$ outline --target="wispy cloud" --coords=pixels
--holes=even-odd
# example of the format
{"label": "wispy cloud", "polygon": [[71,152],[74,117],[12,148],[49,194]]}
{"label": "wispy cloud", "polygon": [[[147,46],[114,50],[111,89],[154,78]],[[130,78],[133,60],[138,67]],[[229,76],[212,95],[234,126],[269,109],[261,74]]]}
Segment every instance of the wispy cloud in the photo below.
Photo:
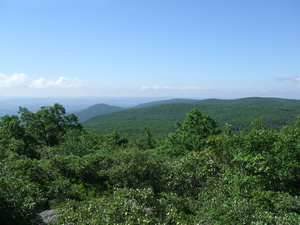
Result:
{"label": "wispy cloud", "polygon": [[206,90],[209,88],[198,87],[194,86],[188,87],[178,87],[162,86],[143,86],[142,85],[141,90]]}
{"label": "wispy cloud", "polygon": [[300,83],[300,77],[296,77],[295,79],[294,77],[294,82],[299,83]]}
{"label": "wispy cloud", "polygon": [[28,76],[25,74],[21,73],[21,74],[16,73],[10,76],[2,74],[0,74],[0,87],[18,87],[23,86],[27,83],[26,82]]}
{"label": "wispy cloud", "polygon": [[83,86],[83,82],[81,80],[77,79],[71,79],[64,77],[60,77],[56,80],[47,79],[43,77],[40,78],[31,82],[29,86],[35,88],[47,88],[51,87],[58,88],[78,88]]}
{"label": "wispy cloud", "polygon": [[296,77],[282,77],[276,79],[279,81],[293,81],[297,83],[300,83],[300,76]]}

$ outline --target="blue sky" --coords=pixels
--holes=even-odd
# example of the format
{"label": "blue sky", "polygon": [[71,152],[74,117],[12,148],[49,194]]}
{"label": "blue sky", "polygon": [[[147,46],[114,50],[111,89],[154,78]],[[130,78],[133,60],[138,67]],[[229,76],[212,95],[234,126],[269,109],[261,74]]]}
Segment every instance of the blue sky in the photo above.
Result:
{"label": "blue sky", "polygon": [[213,0],[209,1],[205,0],[0,0],[0,96],[78,96],[119,97],[173,97],[196,98],[235,98],[255,96],[267,97],[300,98],[300,0],[294,0]]}

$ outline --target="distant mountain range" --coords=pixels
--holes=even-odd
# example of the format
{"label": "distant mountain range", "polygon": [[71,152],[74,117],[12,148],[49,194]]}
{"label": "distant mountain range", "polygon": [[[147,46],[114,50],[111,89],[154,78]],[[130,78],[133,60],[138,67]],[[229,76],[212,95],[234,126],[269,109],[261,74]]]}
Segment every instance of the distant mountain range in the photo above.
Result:
{"label": "distant mountain range", "polygon": [[254,98],[245,98],[228,100],[214,99],[197,100],[193,99],[181,99],[145,98],[0,98],[0,116],[7,114],[17,114],[19,106],[25,107],[32,111],[37,111],[42,106],[51,106],[55,103],[62,104],[66,109],[68,113],[75,113],[86,130],[101,134],[109,133],[116,131],[131,136],[143,135],[144,127],[149,127],[154,136],[163,137],[169,133],[175,131],[175,121],[181,122],[189,111],[194,108],[198,109],[203,113],[207,114],[217,121],[219,126],[223,127],[226,123],[231,124],[234,130],[239,131],[247,130],[252,119],[261,116],[267,128],[279,129],[281,126],[293,124],[300,115],[300,100],[296,100],[276,98]]}
{"label": "distant mountain range", "polygon": [[124,98],[120,97],[48,97],[50,98],[44,97],[0,97],[0,116],[3,116],[7,114],[11,115],[14,114],[18,114],[19,106],[24,107],[34,112],[40,109],[41,106],[52,106],[56,103],[62,104],[68,113],[76,113],[85,109],[92,106],[100,103],[124,108],[133,107],[139,104],[148,102],[153,101],[157,101],[162,100],[167,98],[145,98],[139,97],[133,98],[135,97],[127,98],[129,97]]}
{"label": "distant mountain range", "polygon": [[254,118],[261,116],[265,125],[269,128],[279,129],[281,126],[293,124],[300,114],[300,100],[296,100],[275,98],[245,98],[241,99],[228,100],[212,99],[201,100],[183,99],[174,99],[161,101],[157,101],[141,104],[131,108],[124,109],[116,107],[111,108],[106,105],[100,104],[80,112],[80,117],[85,119],[84,127],[88,130],[100,134],[110,133],[116,131],[132,136],[141,135],[143,134],[144,127],[149,127],[155,136],[162,137],[175,130],[174,125],[176,121],[182,121],[191,109],[196,108],[215,119],[221,127],[227,123],[232,125],[233,129],[237,131],[241,131],[249,129],[249,125]]}

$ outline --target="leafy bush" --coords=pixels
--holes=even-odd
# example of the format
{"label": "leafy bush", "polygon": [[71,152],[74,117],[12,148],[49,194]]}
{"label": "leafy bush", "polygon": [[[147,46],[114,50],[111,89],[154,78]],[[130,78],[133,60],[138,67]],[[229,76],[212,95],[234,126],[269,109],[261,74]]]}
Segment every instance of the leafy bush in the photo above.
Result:
{"label": "leafy bush", "polygon": [[162,176],[166,169],[163,160],[159,159],[156,155],[149,151],[133,149],[128,149],[119,151],[114,157],[114,165],[108,170],[109,182],[111,185],[120,188],[144,188],[151,187],[155,192],[159,192],[161,190],[163,183]]}
{"label": "leafy bush", "polygon": [[0,122],[0,217],[1,224],[34,224],[33,216],[46,209],[60,209],[60,224],[300,224],[300,201],[299,197],[300,169],[300,120],[293,126],[283,127],[279,130],[267,129],[260,118],[255,119],[246,133],[235,133],[228,124],[222,133],[213,119],[195,109],[190,112],[182,124],[178,123],[178,130],[167,137],[165,143],[157,142],[146,127],[146,136],[130,139],[125,135],[116,132],[101,136],[83,131],[73,116],[64,116],[63,107],[56,105],[52,107],[44,107],[36,114],[22,108],[22,118],[15,116],[5,116]]}
{"label": "leafy bush", "polygon": [[2,172],[0,179],[0,208],[1,212],[0,217],[1,224],[30,224],[34,217],[36,213],[40,211],[44,207],[46,203],[46,199],[42,191],[35,183],[31,182],[25,177],[21,176],[18,174],[8,172],[4,173]]}
{"label": "leafy bush", "polygon": [[79,202],[71,201],[67,204],[59,218],[60,218],[59,224],[131,224],[159,224],[159,218],[156,218],[156,210],[160,210],[157,206],[157,201],[153,192],[150,188],[145,189],[136,189],[132,190],[128,189],[116,189],[112,195],[106,197],[94,199],[89,201]]}

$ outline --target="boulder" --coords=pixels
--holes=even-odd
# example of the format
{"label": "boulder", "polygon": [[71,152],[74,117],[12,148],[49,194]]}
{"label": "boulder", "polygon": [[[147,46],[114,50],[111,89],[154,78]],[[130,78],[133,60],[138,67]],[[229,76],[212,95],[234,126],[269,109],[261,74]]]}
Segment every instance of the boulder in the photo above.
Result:
{"label": "boulder", "polygon": [[51,209],[53,210],[46,210],[38,214],[36,220],[42,224],[57,224],[58,222],[58,218],[60,210],[56,209]]}

